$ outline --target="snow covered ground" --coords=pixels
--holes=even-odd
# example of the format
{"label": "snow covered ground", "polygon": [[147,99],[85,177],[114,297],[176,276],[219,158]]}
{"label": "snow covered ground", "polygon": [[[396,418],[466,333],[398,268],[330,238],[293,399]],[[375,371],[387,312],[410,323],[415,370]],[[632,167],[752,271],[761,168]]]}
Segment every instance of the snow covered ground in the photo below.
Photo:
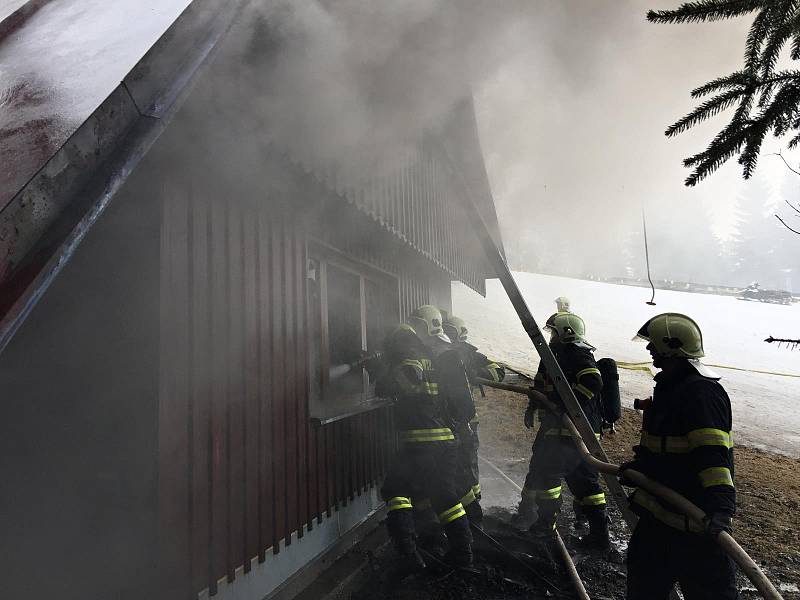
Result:
{"label": "snow covered ground", "polygon": [[[656,290],[655,307],[645,304],[651,298],[649,289],[525,273],[514,273],[517,282],[540,325],[555,311],[554,298],[563,295],[570,298],[573,310],[586,320],[588,340],[597,347],[596,358],[610,356],[620,361],[641,362],[650,360],[644,343],[631,341],[637,330],[649,317],[662,312],[682,312],[696,319],[703,332],[707,363],[747,369],[800,374],[800,352],[762,342],[767,336],[800,338],[800,307],[739,301],[731,297]],[[776,451],[800,458],[800,377],[786,377],[718,368],[733,404],[735,437],[738,443]],[[461,284],[453,284],[453,314],[464,318],[470,332],[470,341],[492,357],[526,369],[535,370],[539,360],[498,280],[489,280],[487,284],[487,297],[483,298]],[[633,398],[649,396],[653,381],[645,372],[621,371],[622,399],[632,405]]]}

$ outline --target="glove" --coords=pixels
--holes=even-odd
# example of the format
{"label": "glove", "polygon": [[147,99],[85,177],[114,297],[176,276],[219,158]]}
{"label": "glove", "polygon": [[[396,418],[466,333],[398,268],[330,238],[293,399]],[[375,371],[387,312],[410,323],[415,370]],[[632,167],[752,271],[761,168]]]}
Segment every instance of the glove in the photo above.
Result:
{"label": "glove", "polygon": [[629,469],[635,470],[641,472],[642,470],[642,465],[640,461],[636,459],[628,461],[621,464],[617,473],[620,483],[628,487],[636,487],[636,484],[625,478],[625,471]]}
{"label": "glove", "polygon": [[535,420],[535,409],[530,406],[526,410],[524,416],[524,423],[525,427],[529,429],[533,427]]}
{"label": "glove", "polygon": [[708,515],[704,518],[705,532],[703,533],[715,540],[723,531],[729,534],[732,534],[732,518],[728,513],[716,512]]}

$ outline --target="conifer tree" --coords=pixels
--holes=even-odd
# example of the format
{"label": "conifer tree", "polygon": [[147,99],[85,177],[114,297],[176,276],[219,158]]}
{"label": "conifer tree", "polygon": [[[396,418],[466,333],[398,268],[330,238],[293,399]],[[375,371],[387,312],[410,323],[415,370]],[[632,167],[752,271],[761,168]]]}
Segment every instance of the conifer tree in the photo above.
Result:
{"label": "conifer tree", "polygon": [[784,49],[789,48],[788,56],[794,61],[800,60],[800,0],[699,0],[684,3],[674,10],[648,11],[647,20],[656,23],[691,23],[723,20],[755,14],[745,42],[743,68],[713,80],[693,90],[691,96],[701,102],[695,109],[669,127],[665,132],[670,138],[730,108],[735,108],[728,124],[714,137],[705,150],[684,160],[684,165],[694,170],[684,182],[692,187],[736,155],[746,180],[753,174],[764,139],[769,133],[779,139],[789,135],[788,145],[791,149],[800,143],[800,70],[791,69],[777,70],[778,59]]}

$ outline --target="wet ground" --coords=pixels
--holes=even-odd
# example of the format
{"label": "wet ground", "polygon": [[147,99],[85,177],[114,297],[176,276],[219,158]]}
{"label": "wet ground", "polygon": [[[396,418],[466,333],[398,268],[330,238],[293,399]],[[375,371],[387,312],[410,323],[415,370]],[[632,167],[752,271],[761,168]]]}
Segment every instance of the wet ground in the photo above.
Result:
{"label": "wet ground", "polygon": [[[362,575],[355,591],[335,600],[474,599],[575,598],[561,562],[553,553],[510,525],[519,497],[519,486],[523,483],[535,430],[526,430],[522,424],[523,401],[516,394],[487,390],[486,397],[477,401],[480,419],[482,503],[487,516],[485,526],[487,532],[526,561],[540,574],[539,578],[484,540],[476,540],[476,562],[474,572],[437,568],[399,583],[388,578],[396,559],[392,549],[388,546],[371,557],[371,569]],[[800,600],[800,479],[800,460],[745,447],[738,447],[736,457],[738,509],[734,535],[778,587],[786,600]],[[559,519],[559,531],[573,558],[580,576],[591,598],[622,600],[625,596],[625,576],[624,559],[629,534],[616,508],[610,505],[612,540],[615,548],[607,554],[577,552],[576,538],[585,531],[575,527],[569,492],[565,485],[563,511]],[[613,435],[606,435],[602,443],[612,461],[619,462],[631,455],[631,447],[639,437],[640,418],[637,412],[626,410]],[[739,584],[743,600],[760,597],[740,573]],[[541,577],[548,579],[553,585],[548,585]]]}
{"label": "wet ground", "polygon": [[[350,594],[350,600],[415,599],[446,600],[511,599],[526,598],[536,600],[548,598],[575,598],[575,593],[554,547],[532,540],[525,532],[521,532],[509,525],[510,512],[500,509],[489,511],[484,522],[484,530],[488,536],[475,532],[475,563],[471,569],[454,569],[428,557],[429,568],[424,572],[398,581],[393,571],[395,555],[389,545],[371,557],[370,567],[364,575],[357,591]],[[602,557],[594,555],[578,556],[577,560],[584,582],[592,582],[592,599],[624,599],[624,574],[621,568],[621,555],[612,551],[610,556]],[[507,550],[501,550],[494,542],[498,542]]]}
{"label": "wet ground", "polygon": [[[737,514],[734,525],[734,535],[779,588],[786,600],[800,600],[800,472],[800,460],[739,445],[735,450],[737,495]],[[525,404],[516,394],[487,390],[487,396],[478,400],[482,448],[481,475],[485,506],[495,505],[511,511],[519,500],[519,493],[509,480],[520,486],[524,480],[535,430],[526,430],[521,422]],[[632,457],[631,447],[638,441],[642,418],[634,411],[626,409],[613,434],[604,436],[602,443],[612,462],[619,463]],[[617,511],[612,506],[612,534],[619,552],[624,553],[629,535]],[[592,596],[605,593],[605,584],[594,576],[593,567],[590,561],[585,565],[578,564],[578,570],[585,578],[586,586]],[[572,520],[571,499],[565,485],[564,490],[564,511],[561,516],[562,529],[568,530]],[[740,588],[745,599],[758,597],[745,578],[740,577]],[[487,460],[502,471],[502,475],[490,467]]]}

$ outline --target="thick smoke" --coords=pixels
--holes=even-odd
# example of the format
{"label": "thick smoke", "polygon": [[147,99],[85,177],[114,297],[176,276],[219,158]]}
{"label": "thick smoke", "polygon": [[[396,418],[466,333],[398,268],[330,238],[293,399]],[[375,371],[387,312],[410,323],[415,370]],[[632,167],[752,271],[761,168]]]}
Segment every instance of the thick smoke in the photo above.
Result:
{"label": "thick smoke", "polygon": [[535,15],[528,3],[515,0],[504,4],[500,11],[495,3],[476,0],[414,0],[406,2],[326,2],[310,0],[252,4],[235,34],[244,42],[240,64],[229,66],[240,75],[244,64],[249,82],[256,84],[252,99],[268,139],[306,164],[361,170],[374,169],[376,163],[399,164],[421,136],[440,127],[454,104],[495,74],[504,60],[507,40],[526,34],[525,23],[533,24]]}
{"label": "thick smoke", "polygon": [[[655,276],[724,282],[728,276],[694,263],[690,256],[717,251],[715,236],[730,237],[735,233],[737,204],[767,202],[741,181],[735,164],[726,167],[696,189],[684,189],[682,158],[700,150],[726,117],[670,141],[663,136],[664,127],[693,107],[689,89],[739,66],[747,21],[672,27],[648,24],[643,17],[653,0],[511,0],[500,3],[483,0],[337,1],[252,2],[232,33],[240,48],[230,61],[231,82],[217,93],[219,111],[246,111],[253,121],[238,137],[267,141],[312,169],[374,175],[400,168],[423,135],[440,128],[452,106],[468,93],[474,94],[485,159],[509,256],[518,266],[576,275],[643,275],[640,209],[645,208],[653,231]],[[760,171],[767,176],[785,175],[765,158]],[[697,244],[687,249],[685,222],[691,222]],[[674,266],[673,255],[689,256],[690,269]],[[251,155],[234,148],[229,156]],[[786,192],[794,188],[789,183],[777,185]]]}

